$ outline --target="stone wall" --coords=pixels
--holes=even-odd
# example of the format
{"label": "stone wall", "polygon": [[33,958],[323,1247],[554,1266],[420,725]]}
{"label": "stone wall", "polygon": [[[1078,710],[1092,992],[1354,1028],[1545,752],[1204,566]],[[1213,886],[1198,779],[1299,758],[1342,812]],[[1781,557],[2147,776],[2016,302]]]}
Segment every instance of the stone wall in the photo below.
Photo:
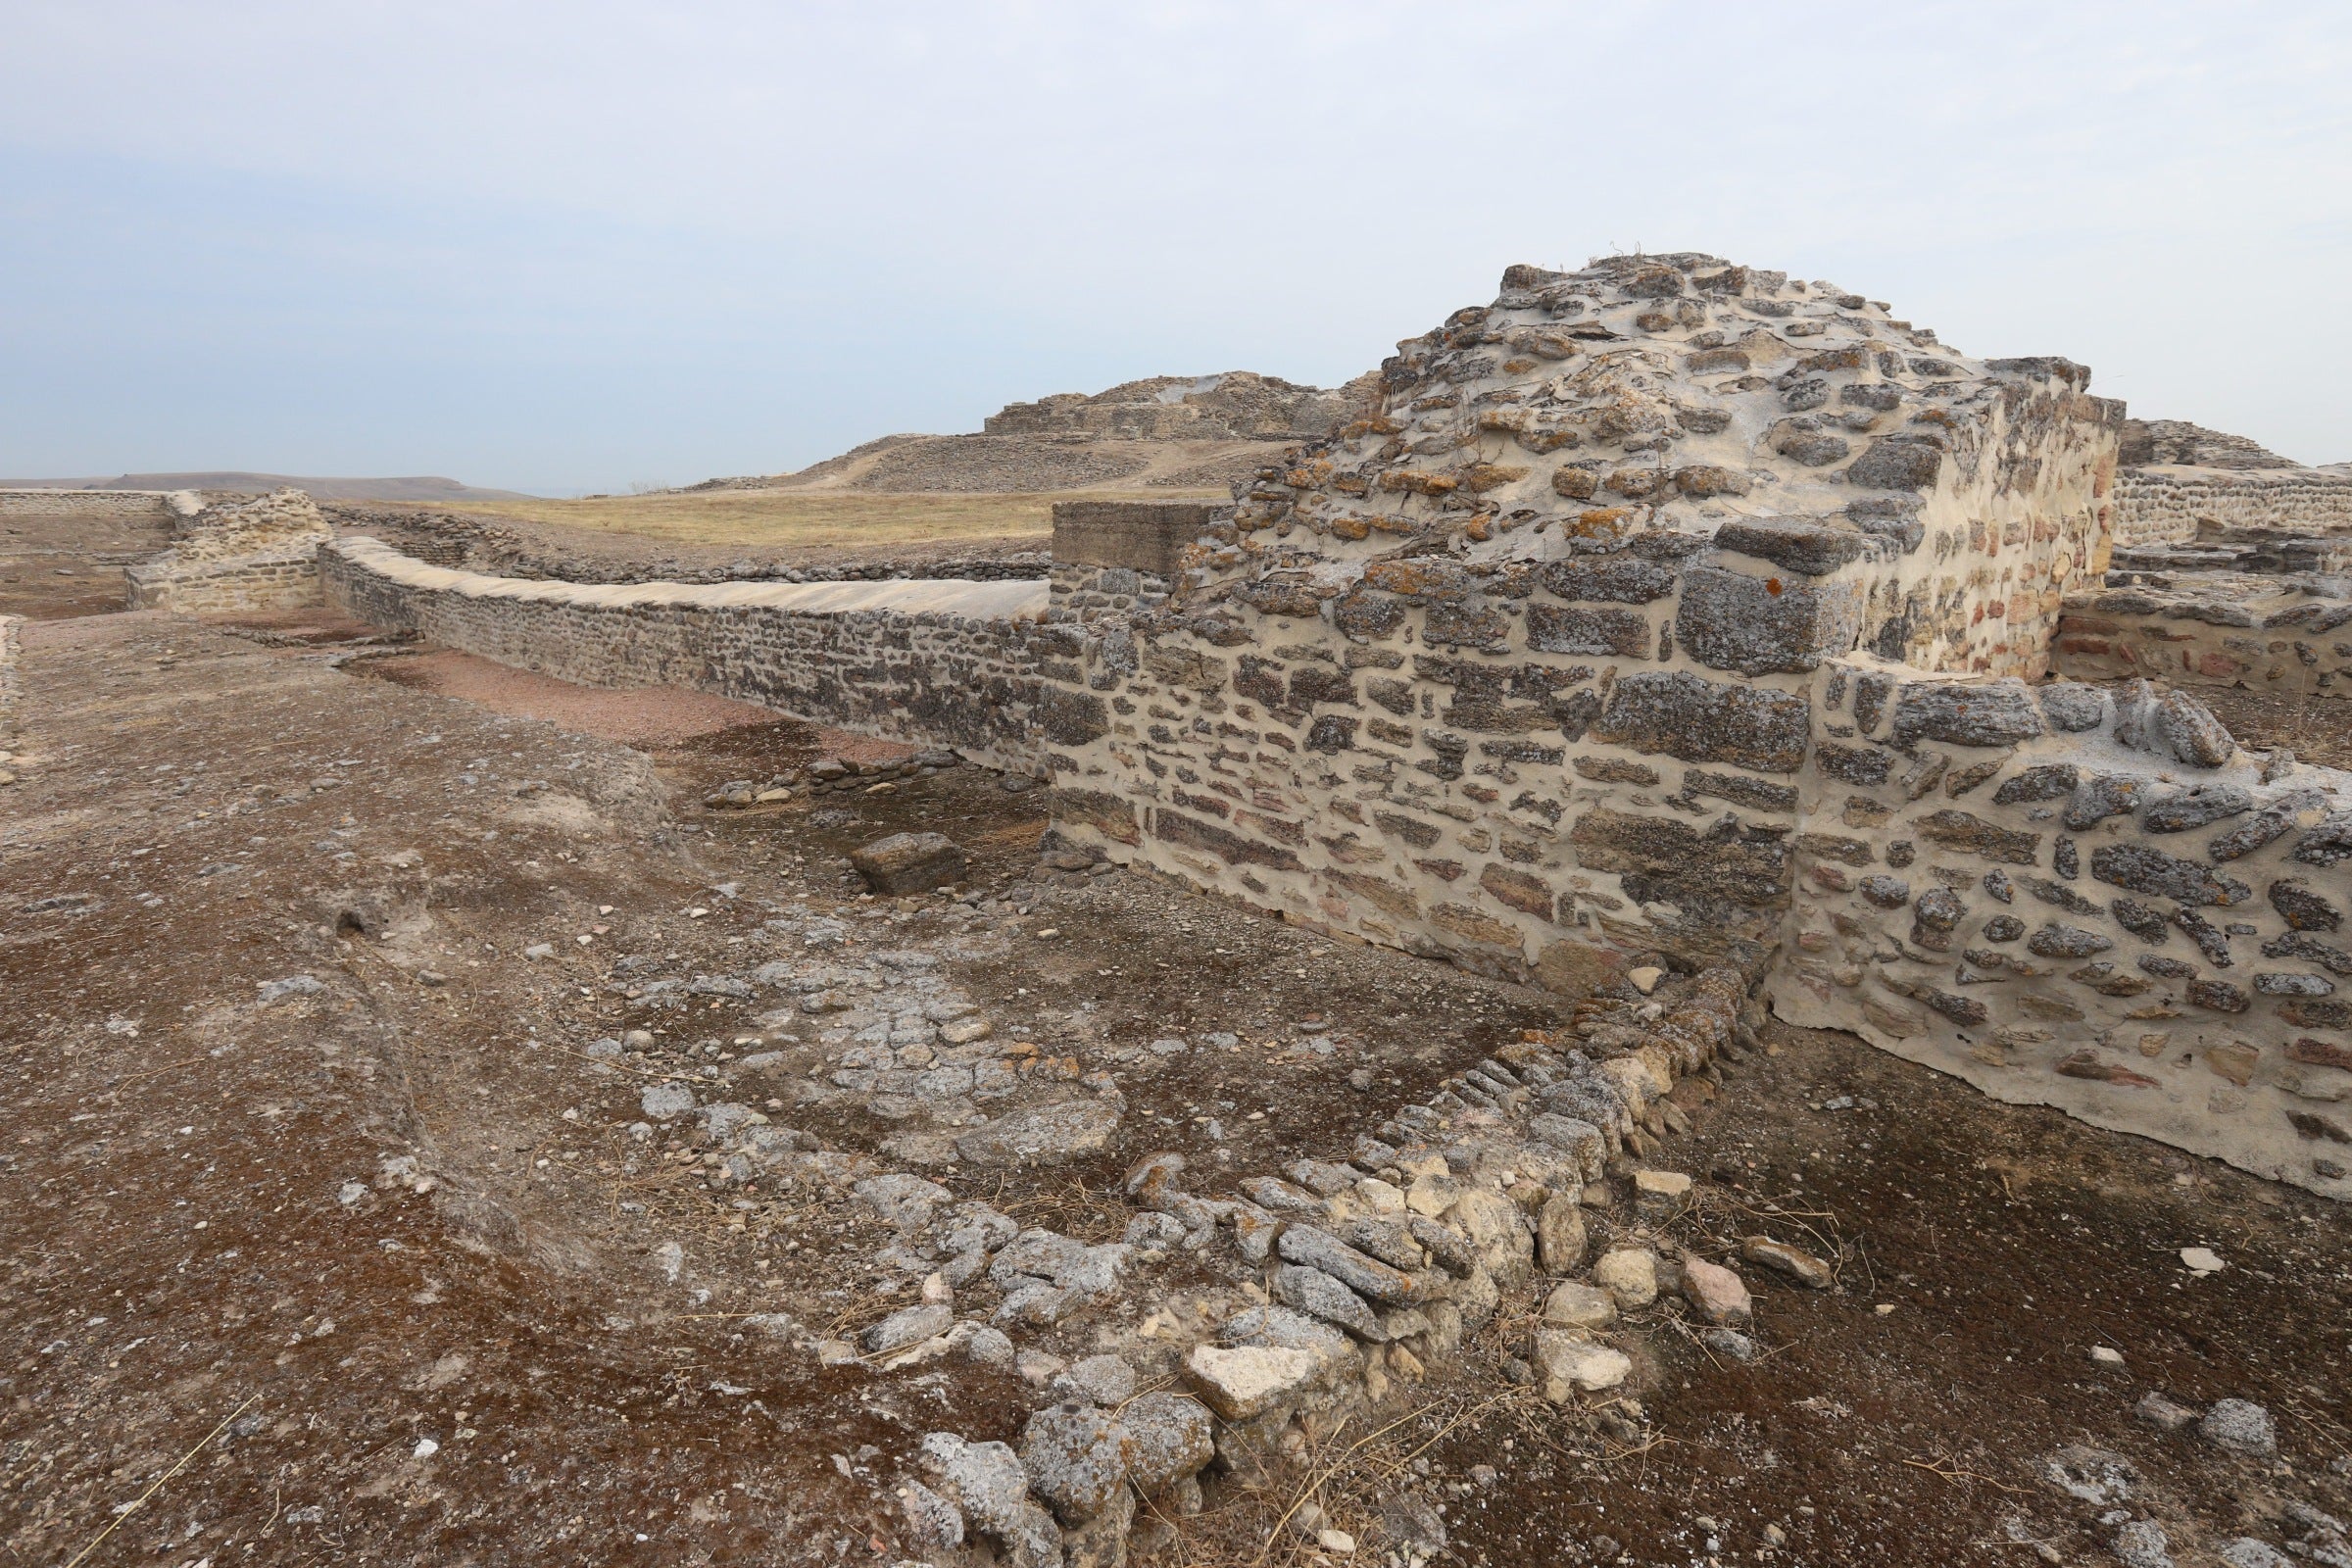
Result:
{"label": "stone wall", "polygon": [[127,608],[172,610],[191,613],[231,613],[298,608],[318,603],[318,550],[331,536],[328,524],[309,495],[289,488],[263,497],[177,513],[174,545],[158,556],[127,568]]}
{"label": "stone wall", "polygon": [[24,617],[0,613],[0,740],[16,734],[21,689],[19,630]]}
{"label": "stone wall", "polygon": [[2064,588],[2104,568],[2104,501],[2120,410],[2082,394],[2086,373],[2063,361],[1969,363],[1855,296],[1696,257],[1626,259],[1569,276],[1514,268],[1495,306],[1466,310],[1388,363],[1385,406],[1266,472],[1189,554],[1180,589],[1160,608],[1094,620],[1085,649],[1088,743],[1054,748],[1058,823],[1069,838],[1318,926],[1499,973],[1565,985],[1652,952],[1693,964],[1769,950],[1788,916],[1798,791],[1823,666],[1864,646],[1932,668],[2039,674]]}
{"label": "stone wall", "polygon": [[2228,469],[2155,466],[2123,471],[2116,490],[2115,543],[2125,545],[2192,540],[2205,528],[2264,528],[2310,532],[2352,529],[2352,477],[2307,468]]}
{"label": "stone wall", "polygon": [[[2328,1192],[2344,1193],[2347,1005],[2331,998],[2352,957],[2326,941],[2352,887],[2336,887],[2336,796],[2352,776],[2247,760],[2192,699],[2144,692],[2124,710],[2072,683],[2035,697],[2063,612],[2081,618],[2106,592],[2119,406],[2086,396],[2087,371],[2060,359],[1974,363],[1858,297],[1697,257],[1625,258],[1569,276],[1513,269],[1494,307],[1466,310],[1388,363],[1383,408],[1262,472],[1189,553],[1164,604],[1089,611],[1072,711],[1096,733],[1051,747],[1057,830],[1073,842],[1328,930],[1565,989],[1650,957],[1679,969],[1779,962],[1782,1015],[1840,1027],[1981,1083]],[[2291,581],[2232,576],[2283,596],[2245,613],[2272,634],[2335,613]],[[2211,826],[2200,859],[2166,835]]]}
{"label": "stone wall", "polygon": [[1794,876],[1789,947],[1773,984],[1774,1010],[1794,1023],[1850,1030],[1893,1052],[1962,1077],[2005,1102],[2055,1104],[2087,1121],[2157,1139],[2338,1197],[2352,1197],[2352,1004],[2335,994],[2352,967],[2339,931],[2352,887],[2352,774],[2244,754],[2194,698],[2139,684],[2119,698],[2084,684],[1933,680],[1881,662],[1858,662],[1832,669],[1815,714],[1814,751],[1796,777],[1802,829],[1789,842]]}
{"label": "stone wall", "polygon": [[2143,676],[2183,685],[2235,686],[2295,696],[2352,695],[2352,603],[2314,580],[2224,573],[2116,574],[2127,580],[2069,596],[2053,653],[2057,670],[2077,680],[2107,681]]}
{"label": "stone wall", "polygon": [[327,601],[371,624],[568,680],[607,686],[679,685],[760,704],[799,717],[918,743],[945,745],[993,765],[1031,769],[1054,737],[1075,734],[1070,713],[1089,705],[1068,689],[1077,681],[1074,633],[1044,624],[1045,584],[904,581],[849,584],[592,585],[494,577],[426,565],[365,536],[330,542],[318,554]]}
{"label": "stone wall", "polygon": [[123,517],[141,517],[192,514],[200,504],[194,492],[46,489],[0,489],[0,516],[36,514],[46,516],[84,514]]}

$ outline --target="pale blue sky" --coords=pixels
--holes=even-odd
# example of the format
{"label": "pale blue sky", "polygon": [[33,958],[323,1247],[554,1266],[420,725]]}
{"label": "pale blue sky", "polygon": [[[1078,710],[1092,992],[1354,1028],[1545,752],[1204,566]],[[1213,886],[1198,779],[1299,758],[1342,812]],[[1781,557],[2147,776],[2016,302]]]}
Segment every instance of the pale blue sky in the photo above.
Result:
{"label": "pale blue sky", "polygon": [[328,474],[441,473],[556,493],[792,467],[891,430],[968,430],[1003,402],[1152,374],[1249,368],[1330,385],[1374,366],[1393,342],[1491,294],[1508,262],[1570,263],[1627,248],[1702,250],[1864,291],[1973,354],[2067,353],[2139,412],[2239,430],[2308,463],[2352,460],[2352,5],[2007,4],[1169,4],[856,5],[0,1],[0,474],[229,467]]}

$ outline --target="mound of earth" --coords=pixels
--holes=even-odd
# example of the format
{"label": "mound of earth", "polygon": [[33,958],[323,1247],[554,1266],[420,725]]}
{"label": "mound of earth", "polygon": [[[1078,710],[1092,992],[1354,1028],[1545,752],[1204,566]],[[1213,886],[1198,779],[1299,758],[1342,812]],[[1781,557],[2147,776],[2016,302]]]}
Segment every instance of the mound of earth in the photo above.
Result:
{"label": "mound of earth", "polygon": [[888,436],[796,473],[765,482],[775,488],[841,489],[876,492],[1030,493],[1109,488],[1140,489],[1228,488],[1280,454],[1283,442],[1250,439],[1188,441],[1114,440],[1083,435],[916,435]]}
{"label": "mound of earth", "polygon": [[1057,394],[1035,402],[1010,404],[986,419],[981,434],[895,434],[790,474],[711,479],[689,490],[798,488],[907,493],[1033,493],[1088,489],[1224,489],[1248,478],[1291,442],[1318,438],[1376,395],[1375,377],[1362,377],[1339,389],[1321,389],[1241,370],[1200,377],[1164,376],[1127,382],[1095,395]]}

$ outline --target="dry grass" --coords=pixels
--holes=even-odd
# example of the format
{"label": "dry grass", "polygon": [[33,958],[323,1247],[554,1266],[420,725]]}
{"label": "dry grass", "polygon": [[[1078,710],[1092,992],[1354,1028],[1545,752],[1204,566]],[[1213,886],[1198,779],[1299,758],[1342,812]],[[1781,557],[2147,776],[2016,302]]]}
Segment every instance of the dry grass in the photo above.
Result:
{"label": "dry grass", "polygon": [[[545,499],[436,505],[434,510],[622,533],[680,543],[774,547],[894,545],[941,541],[1030,537],[1042,541],[1051,532],[1051,507],[1059,500],[1137,499],[1137,492],[1082,491],[1005,494],[766,490],[604,497],[576,500]],[[1223,490],[1152,490],[1152,499],[1223,499]]]}

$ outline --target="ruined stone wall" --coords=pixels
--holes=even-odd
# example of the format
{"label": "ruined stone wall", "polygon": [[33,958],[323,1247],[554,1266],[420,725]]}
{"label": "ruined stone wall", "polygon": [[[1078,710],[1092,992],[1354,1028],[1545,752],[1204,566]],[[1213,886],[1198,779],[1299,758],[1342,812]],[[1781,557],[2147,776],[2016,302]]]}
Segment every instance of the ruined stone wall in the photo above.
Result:
{"label": "ruined stone wall", "polygon": [[1036,767],[1041,745],[1069,732],[1067,683],[1076,681],[1075,633],[1043,624],[1043,583],[925,582],[602,586],[495,577],[426,565],[364,536],[332,542],[319,551],[320,569],[329,602],[373,625],[569,680],[604,686],[679,685],[760,704],[803,718],[912,742],[950,746],[975,760],[1013,768]]}
{"label": "ruined stone wall", "polygon": [[1384,407],[1265,473],[1189,554],[1179,589],[1161,608],[1093,621],[1085,649],[1086,745],[1054,748],[1059,823],[1069,837],[1306,922],[1495,972],[1566,984],[1648,952],[1694,963],[1746,956],[1777,942],[1789,904],[1790,849],[1821,667],[1864,646],[1930,667],[2039,673],[2065,587],[2104,568],[2104,508],[2120,410],[2083,394],[2085,371],[2063,361],[1969,363],[1855,296],[1696,257],[1624,259],[1572,276],[1513,269],[1494,307],[1466,310],[1388,363]]}
{"label": "ruined stone wall", "polygon": [[158,556],[127,568],[127,603],[131,609],[165,609],[193,613],[220,613],[298,608],[318,603],[318,549],[332,533],[319,510],[305,493],[289,488],[256,499],[177,512],[174,545]]}
{"label": "ruined stone wall", "polygon": [[122,517],[147,517],[163,515],[183,515],[194,512],[199,504],[194,492],[47,489],[0,489],[0,516],[36,514],[46,516],[84,514]]}
{"label": "ruined stone wall", "polygon": [[2329,580],[2228,573],[2147,574],[2151,580],[2127,581],[2069,595],[2053,655],[2054,668],[2075,680],[2101,681],[2145,677],[2190,686],[2222,685],[2298,696],[2352,694],[2352,605]]}
{"label": "ruined stone wall", "polygon": [[2277,529],[2318,533],[2352,528],[2352,478],[2299,467],[2236,470],[2157,466],[2123,471],[2117,487],[2115,532],[2118,546],[2191,540],[2204,528]]}
{"label": "ruined stone wall", "polygon": [[21,696],[20,654],[20,628],[24,617],[0,613],[0,739],[10,738],[16,733],[19,720],[18,712]]}
{"label": "ruined stone wall", "polygon": [[2084,684],[1934,680],[1884,662],[1857,660],[1831,668],[1816,714],[1813,752],[1800,771],[1789,947],[1772,986],[1775,1011],[1797,1024],[1847,1029],[1888,1050],[1962,1077],[2005,1102],[2053,1104],[2095,1124],[2134,1132],[2338,1197],[2351,1197],[2352,1003],[2336,995],[2352,968],[2339,929],[2352,890],[2352,774],[2244,754],[2193,698],[2141,685],[2118,698]]}

